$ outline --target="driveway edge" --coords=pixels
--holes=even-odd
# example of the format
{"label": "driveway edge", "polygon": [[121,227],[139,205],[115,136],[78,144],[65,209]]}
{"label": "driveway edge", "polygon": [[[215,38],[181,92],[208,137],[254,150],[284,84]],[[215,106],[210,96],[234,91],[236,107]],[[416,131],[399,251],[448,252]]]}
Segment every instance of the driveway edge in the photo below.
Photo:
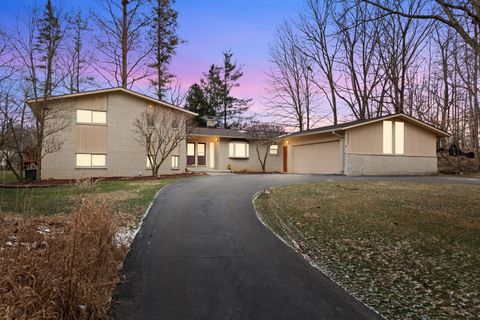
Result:
{"label": "driveway edge", "polygon": [[265,192],[263,190],[255,193],[252,199],[252,204],[255,214],[257,218],[265,228],[266,228],[272,233],[280,240],[290,248],[303,257],[312,267],[316,269],[333,282],[345,291],[345,292],[367,308],[375,313],[382,318],[386,319],[384,316],[372,307],[366,304],[346,289],[346,288],[336,281],[332,279],[329,271],[317,263],[306,254],[301,251],[298,243],[287,234],[286,235],[290,242],[285,239],[274,231],[262,218],[257,209],[255,202],[260,195]]}

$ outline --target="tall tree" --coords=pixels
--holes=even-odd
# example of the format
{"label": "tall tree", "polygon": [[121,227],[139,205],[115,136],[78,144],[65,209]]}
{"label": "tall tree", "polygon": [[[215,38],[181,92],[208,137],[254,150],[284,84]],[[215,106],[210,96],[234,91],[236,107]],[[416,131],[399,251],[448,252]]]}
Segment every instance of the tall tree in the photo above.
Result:
{"label": "tall tree", "polygon": [[152,47],[152,61],[148,66],[154,70],[154,76],[149,81],[151,86],[155,88],[155,92],[159,100],[165,99],[166,93],[169,89],[169,84],[173,76],[168,68],[177,47],[182,42],[177,33],[177,20],[178,12],[171,7],[176,0],[149,0],[154,3],[152,10],[152,17],[149,32],[149,40]]}
{"label": "tall tree", "polygon": [[248,110],[248,106],[252,99],[247,99],[237,98],[232,95],[232,89],[240,86],[239,80],[243,75],[242,67],[232,60],[233,54],[230,50],[223,53],[223,66],[217,69],[221,72],[211,74],[210,82],[219,84],[220,90],[218,94],[220,105],[216,106],[217,110],[217,122],[225,128],[228,128],[239,124],[243,114]]}
{"label": "tall tree", "polygon": [[97,24],[99,33],[96,38],[97,46],[100,53],[96,67],[97,70],[107,83],[112,86],[120,86],[124,88],[131,88],[136,82],[149,76],[147,65],[147,58],[153,49],[145,43],[144,31],[152,18],[146,14],[147,9],[146,6],[147,0],[102,0],[102,3],[107,13],[106,17],[94,12],[94,17]]}
{"label": "tall tree", "polygon": [[317,97],[317,93],[314,89],[314,84],[312,78],[313,75],[311,66],[313,62],[300,48],[299,38],[289,24],[285,23],[276,31],[274,42],[269,46],[269,56],[272,67],[268,73],[267,88],[269,95],[266,105],[271,112],[275,120],[285,126],[297,128],[301,131],[310,129],[314,124],[314,104]]}
{"label": "tall tree", "polygon": [[205,95],[204,90],[199,84],[195,83],[189,88],[186,98],[186,103],[185,108],[190,111],[197,113],[199,115],[195,119],[196,123],[201,126],[205,126],[206,122],[205,117],[210,117],[214,118],[216,114],[216,110],[209,104]]}
{"label": "tall tree", "polygon": [[85,42],[86,33],[92,30],[91,29],[88,24],[88,20],[83,17],[81,11],[79,11],[74,15],[68,18],[69,25],[68,32],[69,43],[66,55],[66,82],[65,86],[69,93],[78,93],[95,84],[95,79],[89,72],[89,67],[92,62],[92,56],[89,49],[84,46]]}

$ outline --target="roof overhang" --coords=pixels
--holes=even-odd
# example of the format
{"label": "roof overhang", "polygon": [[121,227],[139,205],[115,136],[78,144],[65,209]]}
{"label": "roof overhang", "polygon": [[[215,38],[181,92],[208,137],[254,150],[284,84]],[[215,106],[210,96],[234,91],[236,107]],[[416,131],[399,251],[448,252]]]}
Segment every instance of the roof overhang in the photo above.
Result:
{"label": "roof overhang", "polygon": [[101,89],[98,90],[86,91],[78,93],[61,95],[56,96],[52,96],[46,99],[39,99],[37,100],[33,99],[27,100],[27,104],[32,107],[40,103],[44,103],[46,101],[60,101],[65,99],[69,99],[87,96],[101,94],[109,93],[120,92],[133,96],[140,98],[149,102],[157,104],[182,112],[195,116],[199,115],[198,114],[182,108],[154,98],[145,95],[131,90],[120,87],[115,88]]}
{"label": "roof overhang", "polygon": [[376,118],[359,123],[353,123],[350,125],[346,124],[333,128],[328,128],[322,131],[321,128],[308,131],[294,133],[285,137],[294,136],[294,137],[301,136],[307,136],[319,134],[330,133],[335,134],[335,133],[378,122],[396,118],[401,118],[405,120],[415,124],[420,127],[435,134],[438,137],[449,137],[450,134],[433,126],[412,117],[402,113]]}

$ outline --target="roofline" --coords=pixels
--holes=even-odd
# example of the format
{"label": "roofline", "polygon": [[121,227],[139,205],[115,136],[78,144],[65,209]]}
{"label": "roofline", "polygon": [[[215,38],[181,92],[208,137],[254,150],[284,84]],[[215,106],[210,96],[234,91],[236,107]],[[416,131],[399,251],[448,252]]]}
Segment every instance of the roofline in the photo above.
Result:
{"label": "roofline", "polygon": [[[75,98],[85,96],[104,93],[117,92],[123,92],[142,99],[149,101],[153,103],[160,104],[173,109],[190,114],[195,116],[199,115],[196,113],[171,104],[157,99],[152,98],[143,94],[136,92],[132,90],[119,87],[114,87],[116,88],[111,88],[94,90],[77,93],[52,96],[46,99],[46,101],[50,101],[54,100]],[[35,100],[36,99],[31,99],[26,101],[29,106],[42,101],[44,101],[39,99]]]}
{"label": "roofline", "polygon": [[332,128],[328,129],[315,131],[315,129],[308,131],[293,133],[286,137],[293,136],[305,136],[323,133],[327,133],[331,132],[342,131],[369,124],[398,117],[404,117],[418,124],[423,127],[436,133],[437,136],[446,137],[452,136],[450,134],[433,126],[423,122],[403,113],[397,113],[399,114],[394,114],[369,120],[367,121],[355,124],[343,126],[343,127]]}
{"label": "roofline", "polygon": [[199,134],[192,132],[187,134],[189,135],[188,136],[208,137],[215,137],[224,138],[237,139],[252,140],[256,140],[259,138],[249,137],[242,137],[226,135],[218,134]]}

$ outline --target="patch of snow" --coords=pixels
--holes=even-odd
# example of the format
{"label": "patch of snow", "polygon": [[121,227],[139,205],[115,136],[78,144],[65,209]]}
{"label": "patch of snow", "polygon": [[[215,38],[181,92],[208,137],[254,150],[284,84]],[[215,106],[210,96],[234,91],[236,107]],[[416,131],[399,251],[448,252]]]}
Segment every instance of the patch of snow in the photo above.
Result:
{"label": "patch of snow", "polygon": [[51,231],[48,227],[44,226],[38,226],[37,228],[37,232],[40,234],[44,235],[50,232]]}

